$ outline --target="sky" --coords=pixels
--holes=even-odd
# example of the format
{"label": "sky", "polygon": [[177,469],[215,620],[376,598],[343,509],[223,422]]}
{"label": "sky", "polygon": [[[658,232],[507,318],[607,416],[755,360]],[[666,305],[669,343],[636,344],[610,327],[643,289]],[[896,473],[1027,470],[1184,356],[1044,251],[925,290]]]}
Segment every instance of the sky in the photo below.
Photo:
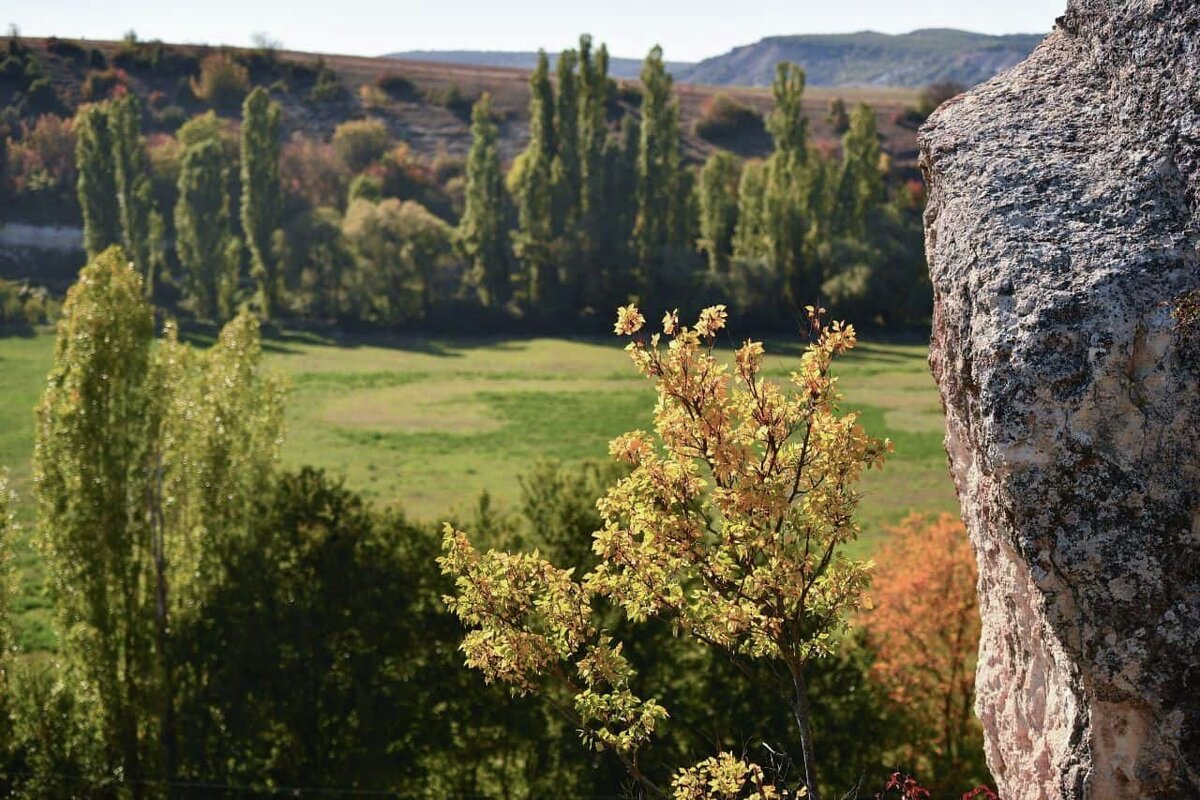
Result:
{"label": "sky", "polygon": [[866,30],[900,34],[917,28],[950,27],[989,33],[1045,33],[1065,7],[1066,0],[821,0],[487,0],[125,0],[107,4],[96,0],[0,0],[0,24],[15,24],[24,35],[115,40],[133,29],[141,39],[246,46],[254,33],[265,33],[288,49],[341,54],[376,55],[405,50],[558,50],[573,44],[581,32],[590,32],[596,40],[606,42],[614,55],[641,58],[652,45],[661,43],[667,60],[695,61],[771,35],[848,32]]}

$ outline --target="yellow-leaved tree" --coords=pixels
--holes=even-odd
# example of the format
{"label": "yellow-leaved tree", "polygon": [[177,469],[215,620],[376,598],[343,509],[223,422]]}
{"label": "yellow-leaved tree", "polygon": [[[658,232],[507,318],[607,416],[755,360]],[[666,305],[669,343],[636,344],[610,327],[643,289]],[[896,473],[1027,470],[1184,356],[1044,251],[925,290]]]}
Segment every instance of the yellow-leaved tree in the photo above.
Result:
{"label": "yellow-leaved tree", "polygon": [[[677,311],[664,316],[661,334],[644,335],[644,316],[632,305],[619,309],[615,332],[633,338],[626,349],[640,372],[656,382],[655,433],[635,431],[612,440],[610,452],[633,467],[598,503],[604,523],[592,542],[600,564],[583,577],[550,564],[536,553],[478,552],[464,533],[446,526],[440,568],[456,580],[456,595],[445,600],[470,629],[461,645],[468,664],[520,694],[539,692],[571,719],[588,745],[615,753],[644,795],[690,800],[819,796],[806,678],[806,665],[834,650],[848,615],[861,605],[869,564],[844,557],[840,548],[859,534],[854,518],[861,472],[882,463],[890,443],[868,436],[853,413],[841,413],[832,359],[856,345],[854,327],[836,322],[823,327],[819,309],[808,309],[815,336],[785,385],[761,377],[764,347],[751,340],[735,351],[732,369],[714,353],[715,338],[726,322],[725,306],[705,308],[694,327],[681,326]],[[670,620],[680,632],[726,653],[737,662],[765,661],[795,718],[800,777],[762,767],[732,753],[722,753],[676,772],[668,788],[643,771],[638,752],[669,714],[656,700],[635,694],[636,674],[613,635],[607,605],[620,610],[634,623],[658,617]]]}

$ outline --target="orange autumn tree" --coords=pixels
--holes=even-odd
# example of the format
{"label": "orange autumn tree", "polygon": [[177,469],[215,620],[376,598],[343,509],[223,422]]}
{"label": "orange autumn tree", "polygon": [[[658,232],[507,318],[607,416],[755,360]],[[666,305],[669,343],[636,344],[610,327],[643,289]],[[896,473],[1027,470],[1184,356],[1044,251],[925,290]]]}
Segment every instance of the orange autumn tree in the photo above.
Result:
{"label": "orange autumn tree", "polygon": [[877,654],[872,674],[913,727],[897,757],[907,766],[941,786],[953,786],[986,779],[982,759],[982,730],[973,713],[975,665],[981,626],[976,591],[976,565],[962,521],[946,513],[933,519],[914,513],[893,529],[878,555],[872,586],[873,610],[863,615],[862,623]]}
{"label": "orange autumn tree", "polygon": [[[609,450],[633,469],[598,502],[604,527],[593,535],[599,565],[583,577],[553,566],[538,555],[476,551],[465,534],[447,525],[440,568],[455,579],[456,594],[445,601],[470,629],[462,645],[468,664],[520,694],[540,693],[572,720],[587,744],[616,754],[644,794],[687,800],[820,796],[807,689],[808,664],[833,651],[868,582],[868,563],[846,558],[841,547],[859,534],[854,517],[861,471],[882,464],[889,443],[868,436],[853,413],[841,413],[832,361],[857,343],[854,327],[836,322],[822,327],[817,310],[810,310],[815,336],[786,384],[762,378],[762,343],[748,341],[734,353],[732,369],[714,355],[715,339],[727,320],[724,305],[705,308],[694,327],[681,326],[676,311],[664,316],[661,334],[644,335],[644,316],[632,305],[619,309],[615,332],[633,338],[626,349],[639,371],[656,383],[655,433],[635,431],[614,439]],[[668,715],[658,701],[635,693],[637,675],[612,632],[612,616],[595,611],[604,604],[621,610],[632,623],[661,617],[698,642],[719,649],[738,663],[765,662],[796,722],[798,781],[774,774],[729,752],[675,771],[669,790],[642,769],[638,752]]]}

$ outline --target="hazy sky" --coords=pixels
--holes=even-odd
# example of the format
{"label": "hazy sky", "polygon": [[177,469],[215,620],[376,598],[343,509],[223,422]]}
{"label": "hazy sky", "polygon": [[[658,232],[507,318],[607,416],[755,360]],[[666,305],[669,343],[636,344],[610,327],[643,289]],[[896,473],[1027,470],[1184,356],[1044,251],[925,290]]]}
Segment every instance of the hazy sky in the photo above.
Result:
{"label": "hazy sky", "polygon": [[770,35],[871,30],[894,33],[929,27],[952,27],[991,33],[1047,33],[1067,0],[777,0],[423,0],[122,0],[110,4],[93,0],[0,0],[0,23],[15,23],[24,34],[113,39],[133,28],[142,39],[247,45],[253,32],[265,32],[291,49],[335,53],[374,55],[403,50],[428,49],[558,50],[571,44],[583,30],[591,33],[615,55],[641,57],[652,44],[661,43],[669,60],[697,60]]}

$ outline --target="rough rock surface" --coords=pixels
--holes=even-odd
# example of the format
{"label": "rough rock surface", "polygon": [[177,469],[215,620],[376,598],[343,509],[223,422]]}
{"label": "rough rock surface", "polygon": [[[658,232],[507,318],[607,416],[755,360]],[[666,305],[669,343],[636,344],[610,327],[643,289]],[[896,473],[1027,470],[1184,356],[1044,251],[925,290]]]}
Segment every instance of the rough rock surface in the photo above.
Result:
{"label": "rough rock surface", "polygon": [[1200,357],[1186,347],[1171,315],[1177,297],[1200,286],[1200,4],[1193,0],[1073,0],[1056,28],[1027,61],[941,108],[922,131],[922,164],[931,188],[926,221],[927,251],[936,302],[931,359],[947,416],[946,444],[965,519],[979,560],[983,629],[977,685],[989,763],[1004,798],[1200,798]]}

